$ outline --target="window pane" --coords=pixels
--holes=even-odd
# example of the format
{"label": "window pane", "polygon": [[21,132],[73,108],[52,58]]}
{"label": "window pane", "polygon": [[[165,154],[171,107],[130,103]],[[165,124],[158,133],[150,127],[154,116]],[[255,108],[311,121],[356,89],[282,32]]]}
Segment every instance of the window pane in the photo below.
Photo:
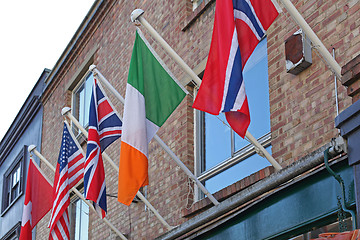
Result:
{"label": "window pane", "polygon": [[11,202],[15,200],[15,199],[18,195],[18,189],[20,188],[16,187],[12,189],[11,192]]}
{"label": "window pane", "polygon": [[21,169],[19,164],[13,171],[11,175],[12,179],[12,181],[10,183],[10,199],[10,203],[15,200],[15,198],[19,195],[20,185],[20,171]]}
{"label": "window pane", "polygon": [[83,202],[82,200],[78,200],[76,203],[76,211],[75,234],[75,240],[87,240],[88,238],[89,215],[89,209],[88,205]]}
{"label": "window pane", "polygon": [[[271,165],[266,159],[262,157],[257,154],[255,154],[250,157],[237,164],[221,173],[206,181],[205,184],[210,193],[214,193],[238,181],[239,180],[244,178],[264,168]],[[271,153],[271,145],[265,149]]]}
{"label": "window pane", "polygon": [[[250,121],[249,132],[257,139],[270,132],[270,118],[269,95],[268,70],[267,57],[267,41],[265,37],[259,44],[249,59],[244,69],[244,78],[249,105],[251,122]],[[209,114],[204,114],[205,118],[204,131],[205,142],[204,146],[205,166],[201,169],[204,171],[208,170],[218,164],[232,157],[232,148],[235,152],[250,144],[249,142],[241,138],[237,134],[230,130],[229,126],[224,124],[221,120],[226,122],[224,114],[220,115],[221,121],[217,117]],[[210,192],[215,192],[233,183],[262,169],[270,164],[266,159],[254,154],[241,162],[206,181],[206,185]],[[231,139],[231,134],[234,134],[233,143]],[[271,152],[271,146],[267,148]]]}
{"label": "window pane", "polygon": [[79,199],[76,203],[76,207],[75,220],[75,240],[79,240],[80,234],[80,228],[81,216],[80,211],[81,213],[81,207]]}
{"label": "window pane", "polygon": [[[255,138],[259,138],[269,132],[270,132],[270,118],[269,95],[268,70],[267,57],[267,42],[266,38],[261,41],[250,57],[244,69],[244,77],[246,92],[248,99],[249,106],[250,110],[250,115],[251,121],[248,130]],[[249,143],[240,137],[235,132],[235,152]]]}
{"label": "window pane", "polygon": [[88,75],[86,79],[85,86],[84,104],[84,121],[83,126],[87,126],[88,125],[89,117],[89,112],[91,97],[92,87],[94,79],[93,80],[93,75],[92,73]]}
{"label": "window pane", "polygon": [[74,109],[75,117],[77,117],[80,124],[85,127],[88,125],[89,117],[89,110],[90,106],[91,94],[93,82],[94,81],[92,73],[91,73],[89,74],[88,74],[84,81],[78,88],[75,92],[74,95]]}
{"label": "window pane", "polygon": [[12,183],[11,188],[13,188],[16,184],[18,180],[17,173],[18,173],[16,168],[15,170],[12,174]]}
{"label": "window pane", "polygon": [[81,230],[81,238],[79,239],[84,240],[82,239],[86,240],[88,239],[88,235],[89,217],[89,206],[82,201],[81,200],[82,206],[82,210],[81,215],[82,213]]}
{"label": "window pane", "polygon": [[21,169],[21,166],[19,165],[16,171],[16,183],[20,182],[20,175],[21,171],[20,173]]}
{"label": "window pane", "polygon": [[209,114],[205,113],[205,158],[206,162],[205,167],[205,171],[211,168],[226,159],[231,158],[231,131],[229,127],[223,123],[226,122],[224,113],[219,115],[220,116],[216,116]]}
{"label": "window pane", "polygon": [[85,120],[84,111],[85,107],[84,103],[85,95],[85,90],[84,88],[80,88],[82,89],[78,92],[79,98],[78,106],[79,112],[79,117],[78,115],[79,121],[79,122],[83,127],[84,125]]}

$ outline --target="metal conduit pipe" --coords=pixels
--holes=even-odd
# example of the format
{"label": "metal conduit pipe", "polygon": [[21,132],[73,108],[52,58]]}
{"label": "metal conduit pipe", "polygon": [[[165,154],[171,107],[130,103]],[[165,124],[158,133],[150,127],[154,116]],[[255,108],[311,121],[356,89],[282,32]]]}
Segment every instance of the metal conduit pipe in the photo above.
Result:
{"label": "metal conduit pipe", "polygon": [[340,175],[337,174],[330,168],[328,160],[330,158],[332,158],[340,154],[343,151],[335,146],[327,148],[324,152],[324,160],[325,166],[328,172],[339,182],[341,189],[341,195],[342,193],[341,200],[341,206],[344,212],[346,212],[350,214],[352,218],[352,230],[356,230],[356,216],[354,211],[347,208],[346,198],[345,193],[345,185],[343,180]]}
{"label": "metal conduit pipe", "polygon": [[334,146],[341,146],[344,150],[344,142],[342,138],[338,136],[333,143],[329,143],[308,155],[300,159],[289,166],[250,186],[231,197],[223,201],[218,206],[214,206],[207,210],[159,237],[157,239],[169,240],[174,239],[217,218],[243,204],[275,188],[302,174],[323,163],[324,159],[324,151],[330,147]]}

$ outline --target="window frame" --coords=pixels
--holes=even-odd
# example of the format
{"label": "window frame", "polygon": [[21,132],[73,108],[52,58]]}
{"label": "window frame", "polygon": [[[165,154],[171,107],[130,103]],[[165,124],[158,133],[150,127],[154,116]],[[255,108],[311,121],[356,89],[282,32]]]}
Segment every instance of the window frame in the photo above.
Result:
{"label": "window frame", "polygon": [[[196,176],[200,182],[201,182],[205,185],[206,181],[220,174],[226,170],[230,168],[252,156],[257,153],[254,145],[250,143],[236,151],[235,150],[235,143],[234,136],[235,132],[231,129],[231,156],[205,171],[206,164],[205,153],[205,113],[195,109],[195,117],[196,121],[195,128],[195,138],[196,145],[195,150],[196,154],[195,161],[195,170]],[[271,131],[258,138],[257,141],[265,148],[271,146]],[[206,196],[197,188],[195,190],[195,200],[200,200]]]}
{"label": "window frame", "polygon": [[[208,180],[213,177],[241,162],[255,154],[257,154],[255,147],[252,143],[250,143],[236,151],[234,150],[235,146],[234,136],[234,132],[231,128],[231,157],[226,159],[207,170],[205,170],[205,152],[204,148],[205,142],[203,139],[199,151],[201,156],[200,161],[201,167],[197,167],[201,171],[197,177],[200,181],[204,181]],[[265,148],[271,146],[271,132],[270,131],[256,140]],[[203,132],[204,127],[200,126],[199,127],[198,133],[201,135],[200,138],[204,138],[205,133]],[[200,112],[200,115],[205,114],[202,112]],[[204,118],[201,115],[200,118]]]}
{"label": "window frame", "polygon": [[12,227],[0,240],[10,240],[19,239],[20,235],[21,227],[21,223],[20,221]]}
{"label": "window frame", "polygon": [[[94,76],[92,72],[88,70],[81,76],[81,78],[72,91],[72,98],[71,102],[72,108],[72,115],[78,120],[81,125],[83,125],[80,121],[80,111],[79,114],[76,114],[76,113],[80,107],[79,108],[79,104],[77,101],[77,93],[78,95],[82,88],[83,89],[86,91],[86,80],[87,81],[89,76],[92,75],[92,79],[94,79]],[[88,122],[83,126],[85,129],[88,128],[89,123]],[[90,93],[91,95],[91,91],[92,83],[90,89]],[[85,93],[85,100],[86,98],[86,92]],[[76,131],[79,132],[80,135],[80,131]],[[85,109],[84,109],[85,111],[87,110]]]}
{"label": "window frame", "polygon": [[[78,233],[76,229],[77,229],[77,218],[78,220],[76,213],[77,215],[77,205],[80,201],[82,203],[80,204],[85,204],[87,207],[87,204],[83,202],[83,200],[78,197],[75,194],[71,196],[71,202],[70,207],[71,205],[69,216],[70,214],[70,235],[71,239],[76,239],[76,234]],[[87,222],[88,220],[87,233],[87,238],[89,235],[90,217],[90,208],[88,208],[88,212],[87,213],[88,217]],[[80,227],[82,226],[80,222]],[[83,186],[81,189],[83,190]],[[80,232],[80,236],[81,238],[81,234]]]}
{"label": "window frame", "polygon": [[[86,75],[90,72],[89,67],[93,64],[94,64],[95,55],[98,49],[98,46],[94,46],[93,48],[89,50],[82,63],[73,74],[70,80],[66,83],[65,88],[67,91],[69,98],[67,98],[68,107],[69,106],[71,106],[71,112],[74,117],[75,117],[74,110],[74,100],[73,95],[74,91],[76,91]],[[86,139],[78,128],[72,123],[71,124],[72,129],[80,143],[81,145],[85,140],[86,142]]]}
{"label": "window frame", "polygon": [[[1,215],[2,217],[23,194],[24,193],[25,175],[25,164],[26,150],[27,146],[24,146],[23,148],[18,154],[15,159],[10,166],[6,171],[3,176],[3,190],[1,209]],[[11,201],[10,202],[9,197],[11,200],[11,191],[12,190],[8,189],[12,180],[12,178],[15,168],[16,170],[18,165],[20,165],[20,171],[19,188],[19,192],[17,196]],[[10,194],[8,196],[8,194],[10,190]]]}
{"label": "window frame", "polygon": [[[235,132],[230,128],[231,145],[230,156],[210,168],[206,170],[206,149],[205,145],[206,140],[205,135],[205,113],[195,109],[194,115],[195,119],[194,133],[195,139],[195,156],[194,171],[199,181],[201,181],[206,187],[205,182],[208,180],[220,174],[230,168],[256,154],[257,154],[256,150],[254,145],[250,142],[244,146],[236,150],[235,139]],[[271,129],[267,132],[261,136],[256,139],[265,149],[271,146]],[[201,192],[199,188],[195,188],[195,201],[200,200],[206,196]],[[199,76],[202,76],[206,65],[203,65],[203,70]],[[259,41],[263,41],[266,37],[266,35]],[[196,89],[195,91],[195,97],[196,95]]]}

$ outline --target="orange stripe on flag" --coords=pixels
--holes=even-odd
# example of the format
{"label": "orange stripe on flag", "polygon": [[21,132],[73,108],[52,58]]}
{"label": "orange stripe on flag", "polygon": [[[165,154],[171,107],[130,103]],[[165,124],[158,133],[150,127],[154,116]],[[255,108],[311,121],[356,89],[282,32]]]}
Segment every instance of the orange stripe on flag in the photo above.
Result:
{"label": "orange stripe on flag", "polygon": [[121,147],[119,168],[118,187],[118,201],[128,206],[129,206],[134,198],[140,187],[148,185],[148,160],[146,156],[135,148],[124,142],[121,142]]}

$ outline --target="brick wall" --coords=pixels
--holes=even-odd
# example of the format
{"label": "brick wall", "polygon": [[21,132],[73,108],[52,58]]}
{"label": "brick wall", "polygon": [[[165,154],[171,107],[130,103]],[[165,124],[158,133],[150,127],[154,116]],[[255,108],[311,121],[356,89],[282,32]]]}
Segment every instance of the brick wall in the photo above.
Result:
{"label": "brick wall", "polygon": [[[334,119],[336,115],[334,76],[316,51],[312,51],[313,62],[312,66],[297,76],[285,72],[284,41],[299,28],[295,24],[287,12],[279,16],[268,32],[268,52],[269,70],[270,102],[273,156],[285,166],[322,146],[338,135],[337,131],[334,127]],[[360,51],[359,42],[359,1],[319,1],[310,0],[306,1],[292,1],[296,7],[319,37],[331,53],[334,47],[336,58],[341,67]],[[338,95],[340,112],[345,109],[351,104],[351,100],[346,93],[346,89],[337,81]]]}
{"label": "brick wall", "polygon": [[[98,11],[49,86],[43,98],[44,103],[43,140],[41,153],[55,165],[59,150],[63,120],[60,112],[63,107],[71,105],[71,94],[66,88],[87,57],[87,53],[96,47],[94,62],[102,73],[124,97],[129,65],[135,33],[135,26],[130,20],[130,13],[137,8],[145,10],[144,16],[161,34],[181,57],[193,68],[206,58],[209,50],[214,14],[215,1],[205,1],[200,14],[193,18],[187,0],[165,1],[146,0],[124,1],[103,1]],[[313,50],[313,65],[297,76],[286,73],[285,66],[284,41],[299,28],[290,20],[288,13],[282,13],[268,31],[268,50],[271,123],[273,141],[272,146],[273,156],[284,166],[308,154],[337,136],[333,121],[336,114],[334,92],[334,79],[332,74]],[[292,1],[317,33],[329,50],[335,47],[336,57],[341,66],[360,53],[359,20],[359,1],[309,1]],[[171,226],[175,226],[187,220],[182,214],[188,203],[188,178],[167,155],[156,142],[152,141],[149,148],[149,177],[150,183],[147,189],[147,198]],[[116,198],[108,197],[108,219],[130,239],[152,239],[167,231],[152,213],[144,210],[144,204],[140,202],[127,207],[117,202]],[[194,149],[192,95],[187,97],[160,130],[158,134],[192,171],[194,166]],[[90,213],[89,239],[116,239],[114,234],[95,214]],[[155,49],[168,65],[178,79],[186,77],[180,70],[148,35],[145,29],[140,27]],[[107,189],[107,193],[117,195],[117,173],[105,162]],[[339,84],[338,88],[339,94],[340,112],[352,103],[346,93],[346,89]],[[46,216],[39,224],[37,230],[37,239],[44,239],[48,234],[47,223],[50,216]],[[232,195],[231,191],[238,191],[250,184],[244,180],[225,190],[230,193],[219,193],[219,198]],[[118,163],[120,141],[118,140],[105,151]],[[108,92],[110,99],[121,114],[123,106]],[[267,174],[258,173],[253,176],[253,182],[265,177],[272,172],[267,170]],[[45,169],[49,177],[54,175]]]}
{"label": "brick wall", "polygon": [[[135,33],[135,26],[130,20],[130,13],[137,8],[144,9],[146,18],[193,68],[206,56],[209,46],[211,25],[205,24],[212,19],[207,16],[213,14],[213,10],[210,10],[198,19],[201,23],[191,30],[186,32],[180,31],[181,23],[187,14],[186,7],[186,1],[116,1],[107,1],[99,7],[100,14],[95,15],[89,26],[72,50],[45,93],[43,98],[44,106],[43,143],[41,151],[45,157],[55,165],[57,158],[61,139],[62,123],[61,109],[65,106],[71,106],[71,93],[66,88],[74,78],[80,67],[84,62],[89,51],[97,47],[94,57],[94,62],[100,71],[124,97],[125,88]],[[186,175],[160,147],[156,142],[152,141],[149,148],[149,177],[150,183],[147,189],[147,198],[171,226],[175,226],[185,221],[181,216],[181,211],[187,203],[188,187]],[[131,239],[152,239],[167,231],[159,221],[141,202],[133,204],[129,207],[119,204],[116,198],[108,197],[108,213],[107,217],[119,230]],[[187,96],[177,109],[160,130],[158,134],[162,139],[189,168],[193,170],[194,151],[193,146],[193,111],[191,107],[192,96]],[[116,235],[94,214],[90,212],[90,220],[89,239],[115,239]],[[117,195],[117,173],[105,162],[107,189],[107,193]],[[120,139],[108,148],[106,152],[118,165],[120,148]],[[48,215],[38,224],[37,237],[42,239],[49,234],[47,227]],[[178,78],[182,80],[184,76],[176,65],[170,62],[169,66]],[[116,109],[122,114],[123,106],[106,90]],[[155,43],[154,49],[168,62],[169,58],[160,49]],[[153,44],[146,30],[142,29],[149,41]],[[47,170],[47,175],[53,177],[53,173]]]}

